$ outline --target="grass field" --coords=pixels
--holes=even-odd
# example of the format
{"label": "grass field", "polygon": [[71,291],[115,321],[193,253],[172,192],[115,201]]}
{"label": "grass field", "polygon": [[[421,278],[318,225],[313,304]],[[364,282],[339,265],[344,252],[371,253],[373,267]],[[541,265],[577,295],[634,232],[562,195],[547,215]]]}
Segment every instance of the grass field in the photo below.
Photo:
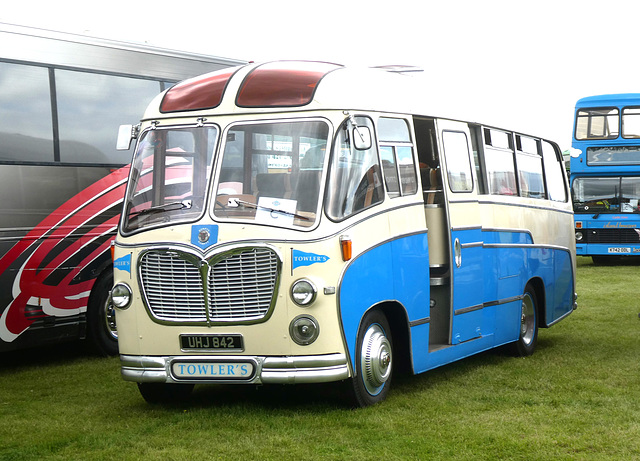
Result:
{"label": "grass field", "polygon": [[32,352],[0,354],[0,460],[96,460],[101,459],[138,460],[265,459],[276,460],[346,459],[353,460],[447,459],[480,460],[511,459],[541,460],[558,459],[596,460],[640,458],[640,318],[640,265],[594,267],[589,259],[579,257],[578,278],[579,309],[549,330],[540,330],[537,353],[527,358],[514,358],[494,350],[418,376],[397,377],[386,403],[354,411],[341,404],[336,386],[255,387],[196,387],[192,400],[179,406],[159,407],[145,404],[134,385],[120,379],[118,358],[96,358],[74,343]]}

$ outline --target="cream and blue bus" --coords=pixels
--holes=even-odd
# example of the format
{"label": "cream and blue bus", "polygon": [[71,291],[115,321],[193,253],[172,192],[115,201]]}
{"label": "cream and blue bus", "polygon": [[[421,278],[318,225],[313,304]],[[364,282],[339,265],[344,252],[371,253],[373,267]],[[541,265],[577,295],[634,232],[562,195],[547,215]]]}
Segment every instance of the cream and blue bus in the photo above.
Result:
{"label": "cream and blue bus", "polygon": [[432,113],[421,77],[391,68],[359,69],[328,63],[283,61],[241,66],[187,80],[162,93],[150,105],[139,125],[123,127],[122,146],[137,140],[114,253],[115,281],[111,297],[116,308],[122,376],[136,383],[145,401],[158,402],[187,397],[195,384],[278,384],[344,382],[353,405],[366,406],[385,399],[395,372],[420,373],[500,345],[523,357],[535,352],[539,328],[550,327],[575,309],[575,248],[572,207],[559,146],[543,138]]}

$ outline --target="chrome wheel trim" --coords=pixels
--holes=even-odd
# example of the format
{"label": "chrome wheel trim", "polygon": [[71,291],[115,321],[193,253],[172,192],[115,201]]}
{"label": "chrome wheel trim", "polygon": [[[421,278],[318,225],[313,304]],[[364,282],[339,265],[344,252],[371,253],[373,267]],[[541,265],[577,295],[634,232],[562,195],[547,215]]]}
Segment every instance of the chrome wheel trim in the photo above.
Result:
{"label": "chrome wheel trim", "polygon": [[376,395],[381,392],[391,375],[392,363],[392,354],[391,345],[381,326],[377,324],[374,324],[369,327],[364,336],[362,344],[360,362],[362,374],[362,380],[368,393],[372,395]]}
{"label": "chrome wheel trim", "polygon": [[109,295],[105,303],[104,310],[104,314],[105,330],[108,336],[114,340],[118,340],[118,336],[116,322],[116,316],[115,309]]}
{"label": "chrome wheel trim", "polygon": [[535,331],[535,308],[533,300],[529,293],[525,293],[522,302],[520,337],[524,346],[529,346],[533,342]]}

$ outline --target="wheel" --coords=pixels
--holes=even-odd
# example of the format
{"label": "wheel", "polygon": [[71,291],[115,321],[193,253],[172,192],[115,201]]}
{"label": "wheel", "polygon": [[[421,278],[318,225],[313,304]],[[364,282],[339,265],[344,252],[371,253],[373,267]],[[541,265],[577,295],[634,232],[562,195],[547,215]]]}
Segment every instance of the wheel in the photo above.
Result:
{"label": "wheel", "polygon": [[393,350],[391,332],[386,317],[379,311],[369,311],[363,319],[358,334],[357,347],[355,360],[356,374],[350,381],[352,402],[357,406],[363,407],[375,404],[384,400],[388,393],[391,383],[393,364]]}
{"label": "wheel", "polygon": [[193,384],[161,383],[137,383],[139,391],[146,402],[150,404],[175,403],[187,400],[195,386]]}
{"label": "wheel", "polygon": [[110,300],[110,291],[113,285],[113,273],[110,270],[97,280],[91,293],[87,310],[87,321],[88,335],[95,348],[103,355],[118,355],[118,338],[115,315],[115,310]]}
{"label": "wheel", "polygon": [[519,339],[511,345],[511,350],[514,355],[521,356],[530,356],[534,352],[537,342],[538,330],[537,307],[537,301],[535,293],[528,285],[523,293]]}

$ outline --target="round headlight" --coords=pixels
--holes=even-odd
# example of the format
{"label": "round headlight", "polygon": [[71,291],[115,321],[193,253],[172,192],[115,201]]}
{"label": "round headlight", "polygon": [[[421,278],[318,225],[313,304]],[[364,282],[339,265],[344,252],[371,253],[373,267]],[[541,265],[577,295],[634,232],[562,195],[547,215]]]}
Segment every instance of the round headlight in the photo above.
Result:
{"label": "round headlight", "polygon": [[123,283],[117,283],[111,291],[111,301],[116,308],[122,309],[126,309],[130,305],[132,297],[132,292],[131,288],[127,285]]}
{"label": "round headlight", "polygon": [[582,232],[578,231],[576,231],[575,234],[576,241],[581,241],[583,239],[583,235]]}
{"label": "round headlight", "polygon": [[315,300],[317,292],[315,285],[310,281],[306,279],[300,279],[293,283],[291,290],[291,296],[294,302],[300,306],[304,307],[308,306]]}
{"label": "round headlight", "polygon": [[289,328],[291,337],[296,344],[303,345],[308,345],[314,342],[317,338],[319,334],[319,326],[317,322],[313,317],[303,315],[295,318],[291,323]]}

